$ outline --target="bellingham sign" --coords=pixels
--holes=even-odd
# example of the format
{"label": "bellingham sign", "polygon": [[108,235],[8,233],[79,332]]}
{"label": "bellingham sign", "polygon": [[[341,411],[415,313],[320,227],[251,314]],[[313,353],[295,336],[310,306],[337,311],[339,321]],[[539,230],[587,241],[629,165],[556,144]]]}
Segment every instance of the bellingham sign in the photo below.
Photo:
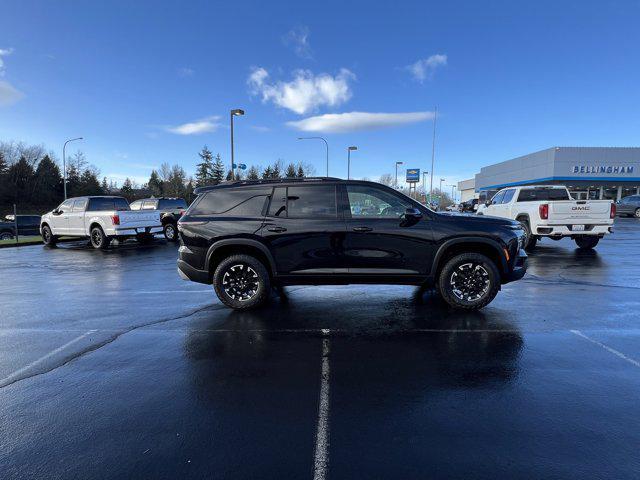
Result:
{"label": "bellingham sign", "polygon": [[587,174],[632,174],[634,171],[634,166],[625,166],[599,165],[574,165],[572,168],[572,173]]}

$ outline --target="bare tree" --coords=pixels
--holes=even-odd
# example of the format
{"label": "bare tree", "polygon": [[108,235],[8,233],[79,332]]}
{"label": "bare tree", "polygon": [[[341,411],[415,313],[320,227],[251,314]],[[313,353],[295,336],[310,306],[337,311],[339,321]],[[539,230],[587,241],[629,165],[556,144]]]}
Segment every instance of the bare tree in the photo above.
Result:
{"label": "bare tree", "polygon": [[389,173],[385,173],[380,176],[379,183],[380,183],[387,186],[393,187],[395,183],[394,177]]}

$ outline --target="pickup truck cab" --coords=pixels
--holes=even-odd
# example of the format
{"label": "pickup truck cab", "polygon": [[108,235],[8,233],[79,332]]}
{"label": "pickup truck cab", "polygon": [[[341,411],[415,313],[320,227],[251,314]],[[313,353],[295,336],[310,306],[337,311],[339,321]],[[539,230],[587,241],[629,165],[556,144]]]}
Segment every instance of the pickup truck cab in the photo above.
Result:
{"label": "pickup truck cab", "polygon": [[177,223],[188,207],[187,202],[181,198],[174,198],[161,197],[157,198],[148,198],[137,200],[131,203],[130,207],[132,211],[143,210],[156,210],[160,212],[160,218],[165,238],[169,241],[174,242],[178,241],[177,227]]}
{"label": "pickup truck cab", "polygon": [[[19,236],[32,236],[39,235],[40,217],[39,215],[17,215],[17,228]],[[0,240],[7,240],[15,237],[16,229],[16,217],[12,215],[5,217],[7,221],[0,222]]]}
{"label": "pickup truck cab", "polygon": [[60,236],[70,237],[89,238],[93,247],[97,249],[106,249],[113,239],[122,240],[134,237],[141,243],[147,243],[151,241],[154,233],[162,232],[159,211],[131,211],[127,201],[124,197],[110,196],[73,197],[66,200],[55,209],[42,216],[40,227],[44,245],[54,245]]}
{"label": "pickup truck cab", "polygon": [[612,232],[612,227],[616,212],[616,205],[611,200],[574,200],[566,187],[551,185],[511,187],[498,191],[477,214],[518,220],[524,227],[526,234],[526,248],[532,248],[540,238],[546,237],[556,240],[567,237],[573,239],[579,248],[590,249],[594,248],[603,236]]}

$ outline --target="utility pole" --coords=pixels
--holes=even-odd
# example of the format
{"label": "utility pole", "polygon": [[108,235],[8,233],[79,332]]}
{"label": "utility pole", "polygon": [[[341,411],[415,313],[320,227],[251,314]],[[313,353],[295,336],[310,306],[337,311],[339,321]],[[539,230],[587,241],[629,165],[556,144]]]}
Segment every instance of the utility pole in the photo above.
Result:
{"label": "utility pole", "polygon": [[433,173],[434,169],[435,149],[436,128],[437,114],[437,106],[435,106],[434,109],[433,135],[432,144],[432,153],[431,166],[430,189],[430,197],[429,201],[431,202],[432,198],[433,188]]}

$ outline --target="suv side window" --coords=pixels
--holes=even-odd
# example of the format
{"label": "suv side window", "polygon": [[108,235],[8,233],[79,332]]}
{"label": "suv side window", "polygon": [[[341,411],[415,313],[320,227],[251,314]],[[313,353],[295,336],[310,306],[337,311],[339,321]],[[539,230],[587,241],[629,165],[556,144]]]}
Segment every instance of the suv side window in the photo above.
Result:
{"label": "suv side window", "polygon": [[303,186],[275,187],[274,189],[268,215],[274,217],[305,218],[337,218],[336,189],[334,185],[305,185]]}
{"label": "suv side window", "polygon": [[346,188],[351,216],[353,218],[398,218],[404,214],[411,205],[400,197],[384,190],[364,185],[347,185]]}
{"label": "suv side window", "polygon": [[156,200],[144,200],[142,204],[142,210],[152,210],[156,209]]}
{"label": "suv side window", "polygon": [[505,191],[500,191],[492,198],[491,203],[491,204],[498,205],[496,204],[501,204],[505,194]]}
{"label": "suv side window", "polygon": [[140,210],[142,205],[142,201],[140,200],[136,201],[135,201],[130,204],[130,209],[133,210]]}
{"label": "suv side window", "polygon": [[508,189],[507,191],[506,189],[504,196],[502,200],[502,203],[505,204],[510,203],[513,198],[515,193],[515,189]]}
{"label": "suv side window", "polygon": [[271,188],[253,188],[249,189],[244,188],[240,189],[223,189],[206,192],[189,211],[189,215],[204,215],[250,217],[263,217],[264,207],[269,195],[271,194]]}

